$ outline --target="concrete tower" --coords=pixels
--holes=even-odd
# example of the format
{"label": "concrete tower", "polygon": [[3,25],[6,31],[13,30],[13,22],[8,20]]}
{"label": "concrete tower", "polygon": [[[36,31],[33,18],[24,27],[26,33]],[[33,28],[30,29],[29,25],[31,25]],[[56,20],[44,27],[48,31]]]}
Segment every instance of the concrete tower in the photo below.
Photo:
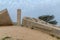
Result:
{"label": "concrete tower", "polygon": [[17,26],[20,26],[21,24],[21,9],[18,9],[17,12]]}

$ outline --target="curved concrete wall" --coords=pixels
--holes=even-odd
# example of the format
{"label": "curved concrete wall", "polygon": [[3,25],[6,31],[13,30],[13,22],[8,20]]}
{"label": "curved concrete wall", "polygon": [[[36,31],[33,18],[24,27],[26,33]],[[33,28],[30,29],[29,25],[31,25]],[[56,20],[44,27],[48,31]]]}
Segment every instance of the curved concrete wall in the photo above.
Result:
{"label": "curved concrete wall", "polygon": [[22,25],[30,28],[34,28],[41,29],[50,34],[52,34],[58,37],[60,37],[60,28],[56,27],[54,27],[56,26],[48,23],[47,23],[44,21],[38,19],[28,18],[30,17],[25,17],[23,20],[22,24],[24,24]]}

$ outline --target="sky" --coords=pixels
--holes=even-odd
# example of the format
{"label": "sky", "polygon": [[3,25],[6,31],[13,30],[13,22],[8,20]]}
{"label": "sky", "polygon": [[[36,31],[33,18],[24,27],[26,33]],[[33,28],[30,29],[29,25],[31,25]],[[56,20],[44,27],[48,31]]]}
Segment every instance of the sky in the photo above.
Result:
{"label": "sky", "polygon": [[12,20],[12,21],[16,22],[17,18],[16,20],[17,16],[17,9],[21,9],[22,11],[22,15],[21,13],[22,18],[26,16],[28,17],[32,17],[37,18],[42,15],[54,15],[55,16],[55,20],[59,21],[58,22],[58,25],[60,25],[60,0],[0,0],[0,11],[7,8],[10,16]]}

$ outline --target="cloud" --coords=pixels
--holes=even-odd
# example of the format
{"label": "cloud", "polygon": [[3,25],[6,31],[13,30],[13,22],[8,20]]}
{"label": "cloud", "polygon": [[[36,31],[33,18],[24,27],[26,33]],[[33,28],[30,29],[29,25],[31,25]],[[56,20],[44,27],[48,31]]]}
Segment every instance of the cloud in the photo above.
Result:
{"label": "cloud", "polygon": [[[50,14],[51,16],[52,14],[55,15],[57,20],[59,21],[60,19],[59,19],[60,18],[59,16],[60,16],[60,11],[59,10],[60,10],[60,0],[0,0],[0,3],[1,5],[0,5],[0,9],[4,9],[4,8],[7,8],[9,10],[9,13],[12,19],[15,20],[15,16],[16,16],[16,9],[20,8],[19,9],[22,9],[22,18],[23,16],[31,16],[31,17],[37,17],[41,15]],[[15,15],[15,16],[14,15]],[[13,16],[14,16],[14,17]]]}

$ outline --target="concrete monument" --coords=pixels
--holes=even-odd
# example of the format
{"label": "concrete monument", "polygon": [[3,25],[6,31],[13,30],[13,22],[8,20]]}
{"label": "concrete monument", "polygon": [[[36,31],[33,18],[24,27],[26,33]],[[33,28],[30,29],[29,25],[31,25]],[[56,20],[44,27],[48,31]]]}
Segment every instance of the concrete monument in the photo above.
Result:
{"label": "concrete monument", "polygon": [[6,26],[13,25],[9,15],[7,9],[0,11],[0,26]]}

